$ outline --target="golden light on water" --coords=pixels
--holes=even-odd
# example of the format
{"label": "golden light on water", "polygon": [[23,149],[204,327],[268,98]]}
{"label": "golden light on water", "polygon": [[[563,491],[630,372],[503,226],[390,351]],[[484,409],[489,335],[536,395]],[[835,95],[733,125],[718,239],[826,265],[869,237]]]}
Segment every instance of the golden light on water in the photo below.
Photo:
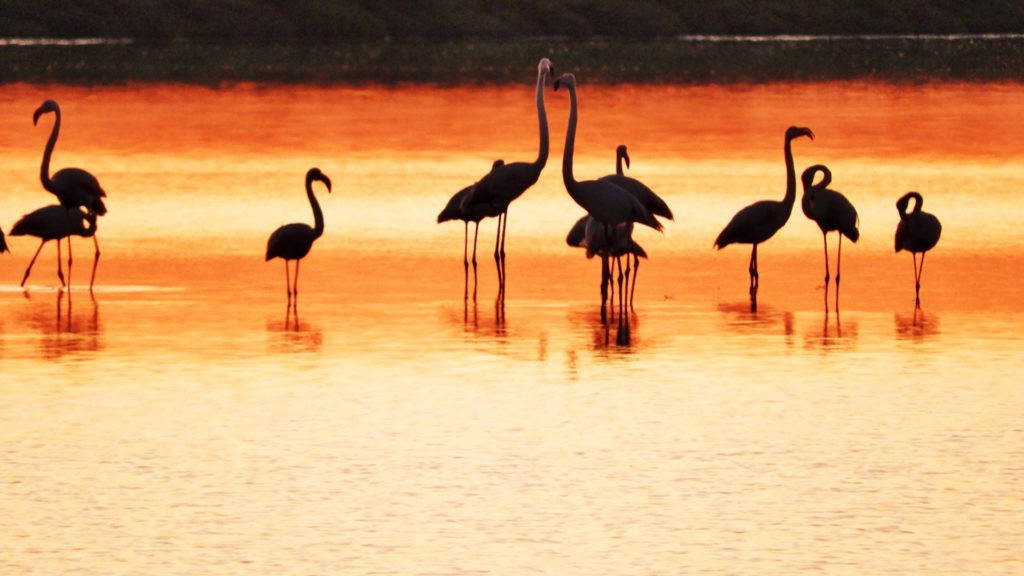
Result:
{"label": "golden light on water", "polygon": [[[91,243],[76,240],[72,293],[57,291],[54,246],[45,247],[25,291],[17,286],[37,240],[8,237],[13,253],[0,256],[0,464],[6,483],[0,499],[0,564],[16,573],[206,573],[222,568],[250,573],[766,573],[1010,573],[1019,567],[1020,462],[1020,289],[1024,102],[1019,84],[886,85],[846,83],[725,87],[589,86],[581,70],[577,177],[611,174],[616,144],[629,145],[633,175],[664,196],[677,216],[663,232],[636,231],[651,258],[641,264],[630,345],[619,345],[597,314],[599,265],[564,244],[565,233],[583,211],[566,195],[559,171],[569,99],[547,89],[552,152],[540,180],[509,211],[507,299],[495,307],[494,219],[480,226],[478,302],[463,302],[462,224],[434,221],[449,196],[486,173],[494,159],[531,160],[537,155],[537,121],[530,87],[366,88],[136,86],[124,88],[0,87],[0,227],[53,200],[38,184],[39,163],[51,120],[32,126],[31,113],[44,98],[57,98],[65,115],[52,167],[80,166],[96,174],[109,194],[95,298],[80,288],[92,261]],[[788,225],[760,249],[759,311],[749,311],[746,246],[712,250],[712,241],[734,212],[753,201],[784,196],[783,133],[788,125],[811,126],[817,138],[794,143],[797,170],[823,162],[860,213],[861,241],[844,244],[840,312],[823,313],[821,233],[796,207]],[[312,222],[302,177],[314,165],[332,177],[333,193],[318,191],[327,229],[302,264],[298,318],[287,315],[282,262],[263,262],[266,237],[283,222]],[[921,310],[914,311],[910,255],[893,253],[897,197],[916,189],[943,224],[943,236],[924,266]]]}

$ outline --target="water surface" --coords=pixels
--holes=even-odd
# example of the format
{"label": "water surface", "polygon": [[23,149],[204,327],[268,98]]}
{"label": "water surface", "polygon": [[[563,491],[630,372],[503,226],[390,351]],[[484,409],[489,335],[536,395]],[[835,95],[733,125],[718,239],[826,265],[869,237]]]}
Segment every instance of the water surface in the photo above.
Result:
{"label": "water surface", "polygon": [[[559,171],[568,103],[564,94],[547,91],[553,153],[540,180],[510,210],[506,304],[496,307],[492,220],[481,227],[478,301],[463,300],[462,225],[433,221],[450,194],[483,175],[494,159],[529,160],[536,156],[536,119],[529,87],[430,89],[199,88],[167,86],[92,89],[11,85],[0,88],[0,222],[6,231],[20,215],[54,200],[39,186],[38,169],[51,118],[33,127],[30,114],[45,97],[60,100],[65,118],[52,166],[88,168],[108,190],[110,213],[100,221],[100,264],[94,296],[82,289],[92,261],[91,241],[76,241],[72,292],[57,290],[54,247],[46,246],[25,290],[17,285],[37,242],[9,237],[12,253],[0,258],[0,471],[1,567],[14,574],[378,573],[1011,574],[1021,571],[1022,443],[1019,334],[1024,321],[1015,274],[1022,264],[1021,86],[1013,84],[892,86],[853,83],[687,88],[638,86],[592,87],[581,82],[576,176],[595,177],[612,172],[616,144],[629,144],[634,174],[662,195],[678,215],[663,233],[637,231],[651,258],[642,263],[628,346],[597,314],[599,266],[563,243],[580,211],[563,190]],[[788,225],[759,250],[761,285],[756,313],[749,308],[745,247],[713,251],[711,242],[734,212],[752,201],[783,196],[782,133],[789,124],[812,126],[817,138],[794,143],[797,168],[825,162],[860,213],[862,240],[844,244],[840,308],[825,314],[820,231],[796,209]],[[313,165],[334,180],[333,194],[319,192],[327,230],[302,264],[298,317],[286,313],[283,264],[262,262],[267,235],[282,222],[313,220],[301,185]],[[925,265],[921,310],[915,310],[910,255],[892,252],[896,198],[914,188],[943,223],[943,237]]]}

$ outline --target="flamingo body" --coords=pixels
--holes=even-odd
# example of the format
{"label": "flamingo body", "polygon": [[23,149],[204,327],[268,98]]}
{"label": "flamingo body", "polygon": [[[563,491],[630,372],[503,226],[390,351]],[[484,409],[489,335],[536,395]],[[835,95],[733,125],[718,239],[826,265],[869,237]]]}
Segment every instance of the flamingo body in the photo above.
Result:
{"label": "flamingo body", "polygon": [[44,188],[55,195],[62,206],[68,209],[81,206],[101,216],[106,214],[107,210],[102,199],[107,196],[96,177],[87,171],[79,168],[64,168],[49,176],[49,169],[52,153],[58,137],[61,124],[61,112],[56,100],[47,100],[34,112],[33,119],[34,126],[43,114],[51,112],[55,114],[55,121],[45,149],[40,172],[40,178]]}
{"label": "flamingo body", "polygon": [[[805,170],[801,177],[804,189],[802,200],[802,209],[805,215],[816,223],[824,234],[833,231],[837,231],[855,243],[859,238],[858,225],[859,221],[857,212],[850,201],[842,194],[827,187],[831,182],[831,172],[826,166],[818,164],[810,167]],[[823,174],[823,179],[818,183],[813,182],[814,178],[819,171]]]}
{"label": "flamingo body", "polygon": [[[895,252],[905,250],[914,253],[922,253],[928,251],[936,245],[941,235],[941,222],[932,214],[922,211],[923,200],[920,194],[916,192],[908,192],[896,203],[900,216],[900,221],[897,226],[895,237]],[[911,212],[907,213],[908,204],[911,199],[915,199],[915,206]]]}
{"label": "flamingo body", "polygon": [[[89,212],[84,213],[78,208],[69,210],[60,205],[51,205],[36,210],[24,216],[15,223],[10,232],[10,236],[32,236],[40,239],[41,241],[23,276],[20,286],[24,285],[39,254],[46,243],[52,240],[58,240],[58,278],[64,283],[63,275],[60,270],[61,264],[59,245],[59,240],[73,236],[79,236],[84,238],[95,237],[97,213]],[[98,263],[99,251],[97,247],[92,276],[94,281],[96,268]]]}
{"label": "flamingo body", "polygon": [[640,201],[642,205],[653,214],[670,220],[674,219],[672,212],[665,201],[646,185],[642,182],[634,178],[625,175],[622,167],[623,161],[628,168],[630,164],[627,147],[620,144],[617,148],[616,169],[616,174],[601,177],[599,180],[610,182],[626,190]]}

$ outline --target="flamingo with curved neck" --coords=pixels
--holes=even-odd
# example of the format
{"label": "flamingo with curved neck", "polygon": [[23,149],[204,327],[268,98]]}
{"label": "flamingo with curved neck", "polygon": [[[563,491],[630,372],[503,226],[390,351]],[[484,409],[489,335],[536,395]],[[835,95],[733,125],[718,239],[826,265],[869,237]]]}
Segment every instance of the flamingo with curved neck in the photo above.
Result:
{"label": "flamingo with curved neck", "polygon": [[[896,206],[900,216],[895,235],[895,251],[907,250],[911,252],[913,257],[915,277],[915,306],[920,308],[920,285],[925,253],[936,245],[941,235],[941,224],[937,217],[932,214],[922,211],[923,199],[920,193],[912,191],[904,195],[897,201]],[[908,213],[909,202],[914,199],[914,209]],[[918,265],[917,256],[921,254],[920,265]]]}
{"label": "flamingo with curved neck", "polygon": [[[45,148],[40,170],[40,179],[44,188],[56,196],[67,212],[67,228],[72,226],[71,209],[82,207],[100,216],[106,214],[107,210],[103,200],[106,195],[95,176],[81,168],[64,168],[49,176],[51,158],[59,133],[62,118],[60,108],[57,102],[51,99],[43,102],[33,113],[33,124],[37,125],[40,117],[44,114],[52,112],[56,117]],[[69,286],[72,262],[71,235],[68,235],[68,284]],[[100,252],[97,239],[94,234],[95,258],[99,258]],[[63,285],[63,276],[59,273]]]}
{"label": "flamingo with curved neck", "polygon": [[[836,307],[838,311],[838,292],[840,283],[842,238],[845,236],[855,243],[859,238],[859,219],[856,209],[844,195],[828,188],[832,180],[832,173],[826,166],[819,164],[806,168],[801,177],[804,190],[802,201],[802,209],[805,215],[816,223],[822,232],[825,257],[825,308],[828,312],[828,287],[830,280],[830,271],[828,259],[827,238],[828,232],[836,230],[839,234],[835,279],[836,289]],[[814,179],[819,172],[823,179],[815,184]]]}
{"label": "flamingo with curved neck", "polygon": [[786,191],[782,201],[767,200],[759,201],[745,207],[735,214],[715,240],[714,246],[719,249],[733,243],[752,244],[751,256],[748,268],[750,279],[750,292],[753,304],[759,284],[759,276],[757,262],[757,248],[759,244],[768,240],[788,222],[796,197],[796,181],[792,145],[793,140],[805,136],[813,140],[815,135],[809,128],[792,126],[786,130],[784,145],[784,157],[786,168]]}
{"label": "flamingo with curved neck", "polygon": [[489,216],[495,214],[498,218],[498,229],[496,238],[494,256],[499,276],[499,299],[504,297],[505,248],[505,239],[507,231],[507,214],[510,203],[520,196],[537,181],[547,161],[549,150],[549,133],[543,93],[547,78],[555,71],[549,58],[542,58],[537,65],[536,102],[539,127],[539,149],[537,159],[532,162],[514,162],[495,167],[475,184],[471,193],[467,194],[460,206],[465,213],[472,213],[481,209],[480,205],[486,205],[482,210]]}
{"label": "flamingo with curved neck", "polygon": [[[292,305],[293,297],[296,304],[298,291],[297,286],[299,271],[299,263],[309,252],[314,241],[324,233],[324,222],[322,210],[314,194],[312,184],[315,180],[325,184],[329,193],[331,192],[331,180],[317,168],[312,168],[306,173],[305,185],[307,197],[312,209],[314,218],[314,227],[304,223],[293,223],[281,226],[272,233],[268,240],[265,261],[279,257],[285,260],[286,270],[286,281],[289,309]],[[293,283],[288,262],[292,260],[296,261]]]}

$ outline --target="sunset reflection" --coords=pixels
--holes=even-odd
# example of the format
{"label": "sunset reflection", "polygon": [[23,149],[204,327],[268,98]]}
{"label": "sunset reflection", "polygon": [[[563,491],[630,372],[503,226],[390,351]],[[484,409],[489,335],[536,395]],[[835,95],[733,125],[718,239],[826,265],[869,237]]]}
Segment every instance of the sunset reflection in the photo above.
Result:
{"label": "sunset reflection", "polygon": [[[687,87],[590,85],[578,69],[580,111],[574,169],[581,181],[613,173],[616,145],[629,145],[631,174],[663,197],[676,215],[662,231],[634,231],[647,253],[626,332],[616,316],[601,318],[598,263],[566,244],[566,234],[584,211],[567,195],[560,171],[569,104],[562,92],[546,92],[551,154],[538,182],[510,206],[504,295],[492,254],[498,222],[488,217],[480,225],[477,277],[463,266],[464,226],[435,221],[450,196],[486,175],[494,161],[536,158],[538,124],[530,79],[508,86],[338,88],[238,86],[211,89],[172,85],[79,88],[19,85],[0,86],[0,222],[6,231],[19,216],[54,201],[38,181],[46,130],[32,125],[32,112],[45,98],[59,99],[65,119],[52,168],[85,167],[104,183],[110,212],[99,221],[104,249],[93,296],[79,287],[92,252],[76,241],[75,290],[59,290],[52,257],[41,256],[27,291],[18,284],[38,241],[14,236],[0,262],[0,438],[7,493],[0,496],[0,542],[11,565],[86,574],[152,570],[146,552],[189,573],[208,573],[211,566],[256,566],[256,572],[319,573],[343,560],[351,572],[528,573],[535,558],[548,573],[728,572],[737,556],[751,565],[776,552],[786,557],[761,572],[793,574],[826,558],[842,572],[865,558],[885,560],[860,572],[942,573],[969,564],[985,574],[1005,570],[1021,513],[1020,340],[1024,319],[1016,271],[1023,266],[1024,87],[1016,84],[785,84]],[[811,126],[816,136],[794,151],[796,169],[823,163],[860,214],[860,240],[843,244],[840,306],[823,310],[822,231],[797,208],[781,231],[758,248],[759,278],[756,310],[749,299],[748,248],[713,250],[716,235],[742,205],[785,195],[782,135],[790,125]],[[279,261],[265,262],[267,235],[283,223],[313,221],[302,178],[312,165],[331,175],[332,193],[319,195],[325,232],[302,262],[301,304],[287,308]],[[893,251],[898,197],[919,190],[943,222],[916,311],[909,256]]]}

